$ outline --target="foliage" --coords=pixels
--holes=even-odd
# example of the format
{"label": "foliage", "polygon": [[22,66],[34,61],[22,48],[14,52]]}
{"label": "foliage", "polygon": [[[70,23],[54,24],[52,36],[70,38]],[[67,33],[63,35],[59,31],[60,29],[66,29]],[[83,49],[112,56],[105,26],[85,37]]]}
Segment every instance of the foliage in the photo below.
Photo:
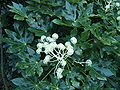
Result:
{"label": "foliage", "polygon": [[[119,19],[118,19],[120,7],[116,6],[115,4],[120,2],[113,0],[111,8],[106,9],[106,5],[111,1],[101,0],[44,0],[26,0],[24,4],[12,2],[12,5],[6,5],[9,9],[9,13],[13,19],[12,23],[9,24],[12,26],[6,26],[8,22],[3,23],[5,18],[2,18],[2,22],[4,31],[4,38],[1,38],[2,41],[5,42],[4,47],[7,48],[6,54],[10,55],[5,57],[8,59],[8,64],[12,69],[11,73],[18,74],[15,76],[11,75],[10,81],[14,84],[12,88],[16,90],[78,90],[113,90],[120,89],[119,85],[120,79],[119,72],[120,68],[119,64],[120,54],[120,31],[119,27],[120,27]],[[44,53],[38,54],[36,52],[37,46],[36,46],[40,39],[42,35],[50,36],[54,33],[56,33],[60,36],[57,43],[62,42],[60,43],[64,43],[72,37],[76,37],[78,41],[74,46],[75,51],[73,55],[66,59],[67,63],[64,69],[63,78],[57,79],[54,74],[54,70],[56,65],[56,63],[45,64],[42,62],[45,56]],[[91,66],[84,64],[80,63],[89,60],[93,61]]]}

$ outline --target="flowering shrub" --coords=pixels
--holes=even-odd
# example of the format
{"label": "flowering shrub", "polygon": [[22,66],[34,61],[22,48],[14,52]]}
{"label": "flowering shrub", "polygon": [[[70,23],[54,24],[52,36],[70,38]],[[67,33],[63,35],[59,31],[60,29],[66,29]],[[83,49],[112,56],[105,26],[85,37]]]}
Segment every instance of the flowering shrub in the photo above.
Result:
{"label": "flowering shrub", "polygon": [[[120,1],[118,0],[56,0],[25,0],[25,3],[21,0],[16,0],[13,2],[10,1],[6,6],[2,5],[2,16],[1,21],[3,33],[0,39],[3,43],[3,50],[4,58],[1,59],[1,64],[2,78],[4,83],[2,89],[6,89],[15,90],[115,90],[120,89],[120,73],[119,71],[120,55]],[[7,2],[1,1],[5,3]]]}

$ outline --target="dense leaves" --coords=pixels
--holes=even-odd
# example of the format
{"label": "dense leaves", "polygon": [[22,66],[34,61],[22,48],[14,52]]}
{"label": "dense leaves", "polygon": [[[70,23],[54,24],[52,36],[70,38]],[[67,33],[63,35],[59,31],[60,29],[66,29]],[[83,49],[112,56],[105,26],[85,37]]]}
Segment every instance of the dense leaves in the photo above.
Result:
{"label": "dense leaves", "polygon": [[[11,2],[6,5],[9,10],[10,15],[8,15],[12,18],[12,22],[8,27],[4,22],[4,17],[2,18],[2,22],[4,33],[4,37],[0,39],[5,43],[3,48],[7,49],[5,53],[11,55],[5,57],[8,58],[8,63],[12,73],[19,74],[15,76],[9,73],[10,71],[5,75],[9,74],[12,76],[8,80],[15,85],[11,87],[16,90],[113,90],[120,89],[119,85],[120,79],[120,72],[117,72],[120,70],[119,66],[120,60],[120,31],[119,33],[120,22],[116,18],[120,15],[117,13],[120,9],[120,6],[113,5],[116,3],[120,3],[119,1],[115,0],[106,1],[107,0],[65,0],[67,1],[61,0],[25,0],[25,3],[19,3]],[[72,56],[66,59],[67,63],[64,70],[62,79],[57,79],[54,74],[54,70],[57,63],[50,63],[46,65],[42,61],[45,56],[42,52],[39,56],[36,52],[37,47],[36,46],[39,40],[42,35],[50,36],[54,33],[57,33],[60,37],[58,40],[58,42],[64,43],[69,40],[73,36],[77,38],[78,42],[74,47],[75,52]],[[89,58],[92,62],[91,66],[85,64],[80,62],[86,62]],[[111,8],[106,9],[106,5],[111,1],[113,2]]]}

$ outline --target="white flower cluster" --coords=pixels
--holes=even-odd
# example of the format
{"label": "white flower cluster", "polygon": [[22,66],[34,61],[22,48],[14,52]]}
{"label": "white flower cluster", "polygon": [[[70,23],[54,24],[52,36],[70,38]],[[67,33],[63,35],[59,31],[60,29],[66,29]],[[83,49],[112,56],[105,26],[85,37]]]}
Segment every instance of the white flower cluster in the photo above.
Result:
{"label": "white flower cluster", "polygon": [[[74,37],[73,36],[70,40],[70,42],[66,42],[64,46],[62,43],[58,43],[57,45],[56,41],[58,38],[59,37],[58,34],[55,33],[51,36],[53,37],[47,37],[43,35],[43,37],[42,35],[40,41],[37,45],[37,48],[39,48],[35,51],[39,54],[42,52],[44,52],[46,55],[43,61],[44,64],[47,64],[49,62],[58,62],[56,66],[56,70],[55,68],[58,80],[60,78],[62,78],[62,73],[66,64],[67,64],[66,59],[67,58],[72,55],[73,55],[74,51],[72,44],[73,44],[73,45],[77,43],[77,39]],[[62,68],[58,68],[58,67],[60,64]]]}

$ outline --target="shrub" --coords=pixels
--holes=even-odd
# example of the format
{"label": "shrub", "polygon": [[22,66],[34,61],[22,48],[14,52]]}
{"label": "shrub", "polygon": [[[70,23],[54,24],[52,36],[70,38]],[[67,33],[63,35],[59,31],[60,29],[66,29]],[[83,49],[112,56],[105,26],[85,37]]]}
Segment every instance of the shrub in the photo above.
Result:
{"label": "shrub", "polygon": [[120,29],[119,22],[119,12],[120,2],[116,0],[112,0],[108,1],[104,0],[60,0],[26,0],[24,4],[12,2],[12,5],[8,5],[11,17],[14,19],[11,23],[14,26],[4,27],[3,28],[5,32],[4,37],[0,39],[7,44],[2,45],[7,49],[5,54],[7,55],[6,58],[8,62],[6,62],[9,66],[11,71],[6,71],[12,73],[10,79],[14,85],[12,85],[12,89],[19,90],[80,90],[114,90],[119,89],[119,81],[120,79],[118,73],[120,60],[120,38],[119,33]]}

